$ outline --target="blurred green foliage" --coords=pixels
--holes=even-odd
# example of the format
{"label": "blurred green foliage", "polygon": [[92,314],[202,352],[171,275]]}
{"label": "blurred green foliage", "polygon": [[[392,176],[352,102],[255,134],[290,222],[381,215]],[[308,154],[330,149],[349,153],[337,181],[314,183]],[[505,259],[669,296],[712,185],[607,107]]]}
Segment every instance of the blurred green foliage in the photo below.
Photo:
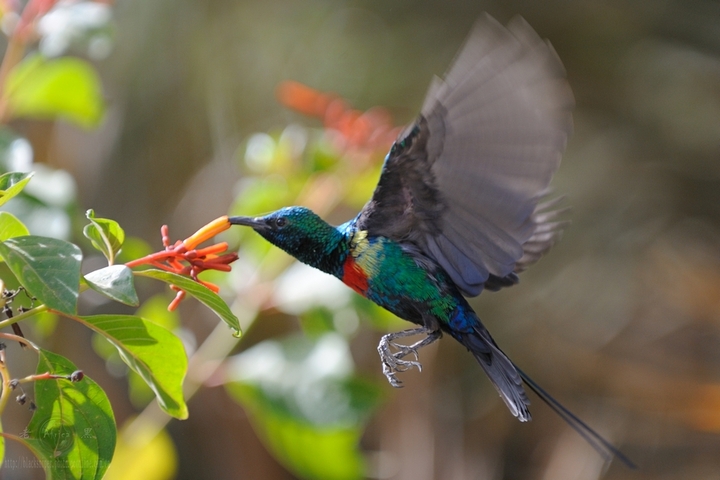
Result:
{"label": "blurred green foliage", "polygon": [[358,446],[365,422],[376,407],[380,398],[380,388],[375,384],[352,375],[353,363],[346,340],[337,334],[327,333],[313,338],[297,335],[289,336],[280,341],[268,340],[251,348],[232,360],[231,383],[227,384],[228,391],[252,416],[254,426],[269,448],[283,464],[303,479],[343,479],[364,478],[366,470]]}
{"label": "blurred green foliage", "polygon": [[100,81],[93,67],[84,61],[72,58],[64,58],[48,60],[38,53],[26,58],[12,70],[6,81],[5,93],[12,116],[48,119],[63,118],[85,127],[96,127],[102,119],[104,107],[101,91]]}

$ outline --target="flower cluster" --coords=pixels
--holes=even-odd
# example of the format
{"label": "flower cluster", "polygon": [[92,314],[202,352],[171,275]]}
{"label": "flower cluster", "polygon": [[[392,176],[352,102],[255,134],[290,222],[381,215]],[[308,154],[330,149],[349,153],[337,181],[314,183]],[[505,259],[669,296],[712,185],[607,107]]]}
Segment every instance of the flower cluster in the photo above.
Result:
{"label": "flower cluster", "polygon": [[[208,247],[197,249],[201,243],[228,229],[231,225],[226,215],[214,220],[198,230],[195,234],[182,241],[178,240],[174,244],[170,245],[169,230],[166,224],[161,227],[162,243],[166,249],[132,261],[125,264],[130,268],[142,265],[149,265],[173,273],[190,277],[197,282],[217,293],[219,289],[218,285],[198,279],[198,275],[206,270],[216,270],[226,272],[231,270],[230,264],[239,258],[236,252],[226,253],[228,246],[227,242],[221,242]],[[185,291],[176,286],[170,287],[178,293],[168,307],[171,312],[185,298]]]}
{"label": "flower cluster", "polygon": [[391,116],[387,110],[376,106],[364,112],[350,108],[349,103],[335,94],[321,92],[298,82],[292,81],[283,81],[277,89],[278,100],[284,105],[305,115],[316,117],[321,119],[325,128],[337,132],[342,144],[338,146],[340,150],[353,149],[386,150],[392,143],[401,131],[401,127],[394,127]]}

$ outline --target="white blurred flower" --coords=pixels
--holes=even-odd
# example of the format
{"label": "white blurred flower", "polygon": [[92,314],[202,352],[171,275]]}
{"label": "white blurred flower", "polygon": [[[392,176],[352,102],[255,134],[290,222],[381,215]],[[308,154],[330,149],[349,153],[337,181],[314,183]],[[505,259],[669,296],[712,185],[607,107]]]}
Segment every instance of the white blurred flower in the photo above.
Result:
{"label": "white blurred flower", "polygon": [[39,20],[37,30],[41,37],[40,49],[43,54],[49,57],[55,57],[65,53],[72,43],[91,35],[88,41],[88,54],[94,59],[105,58],[110,52],[110,40],[106,34],[90,35],[95,31],[104,29],[109,25],[112,13],[109,5],[96,2],[65,0],[57,3],[55,7]]}

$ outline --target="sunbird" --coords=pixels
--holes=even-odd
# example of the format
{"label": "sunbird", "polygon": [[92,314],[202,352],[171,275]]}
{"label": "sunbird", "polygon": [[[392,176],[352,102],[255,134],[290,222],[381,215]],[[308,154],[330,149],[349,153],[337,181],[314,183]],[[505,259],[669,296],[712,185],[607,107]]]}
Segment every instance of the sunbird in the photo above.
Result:
{"label": "sunbird", "polygon": [[[544,201],[572,129],[573,95],[565,77],[564,67],[553,48],[520,17],[511,20],[505,28],[487,14],[478,20],[444,79],[434,78],[417,120],[400,134],[385,158],[379,181],[371,199],[355,218],[335,228],[310,210],[299,206],[287,207],[261,217],[229,217],[230,224],[249,226],[267,240],[304,263],[336,277],[363,296],[399,317],[420,327],[383,336],[378,347],[384,373],[392,387],[402,386],[396,374],[420,366],[417,350],[448,334],[467,348],[474,355],[512,414],[522,422],[530,421],[529,401],[523,382],[608,460],[615,455],[631,467],[633,462],[535,383],[505,355],[466,300],[486,290],[494,291],[519,283],[518,275],[545,254],[559,238],[567,222],[558,218],[566,210],[556,208],[558,199]],[[410,346],[397,343],[399,338],[422,334],[426,337]]]}

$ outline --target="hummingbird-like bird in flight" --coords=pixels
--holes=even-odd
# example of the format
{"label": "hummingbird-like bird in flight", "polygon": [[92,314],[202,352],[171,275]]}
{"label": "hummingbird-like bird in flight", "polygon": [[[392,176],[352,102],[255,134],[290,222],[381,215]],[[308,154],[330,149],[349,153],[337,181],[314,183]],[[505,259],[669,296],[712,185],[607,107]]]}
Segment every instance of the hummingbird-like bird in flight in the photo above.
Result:
{"label": "hummingbird-like bird in flight", "polygon": [[[558,200],[543,201],[572,129],[573,96],[566,80],[564,67],[553,48],[519,17],[504,27],[487,15],[479,19],[444,79],[434,78],[417,120],[400,134],[387,154],[377,187],[370,200],[355,218],[335,228],[305,207],[287,207],[261,217],[229,217],[232,224],[251,227],[264,238],[302,262],[335,276],[364,297],[419,327],[383,336],[378,347],[384,373],[392,387],[402,386],[396,374],[414,366],[419,368],[418,350],[447,334],[465,346],[475,357],[513,415],[523,422],[530,420],[529,401],[522,383],[532,390],[607,459],[616,456],[632,467],[630,460],[533,381],[505,355],[466,300],[486,290],[494,291],[519,283],[518,275],[551,249],[567,222],[557,219],[564,210],[555,208]],[[398,338],[422,334],[426,337],[411,345],[398,344]]]}

